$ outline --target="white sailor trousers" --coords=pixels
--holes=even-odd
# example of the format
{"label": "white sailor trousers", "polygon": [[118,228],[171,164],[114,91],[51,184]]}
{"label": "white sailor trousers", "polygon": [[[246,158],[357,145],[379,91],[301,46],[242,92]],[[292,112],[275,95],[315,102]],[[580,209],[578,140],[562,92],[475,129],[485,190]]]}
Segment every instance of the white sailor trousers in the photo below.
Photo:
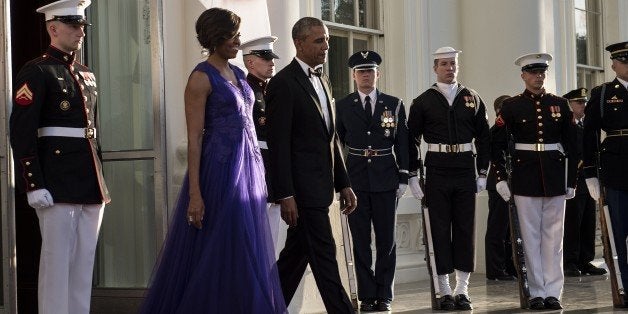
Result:
{"label": "white sailor trousers", "polygon": [[563,264],[563,253],[562,249],[563,239],[565,203],[565,195],[550,197],[532,197],[515,195],[514,199],[518,214],[522,238],[524,243],[525,261],[527,269],[529,288],[531,298],[538,297],[551,297],[561,298],[564,283]]}
{"label": "white sailor trousers", "polygon": [[93,268],[98,235],[102,220],[104,204],[74,204],[58,203],[51,207],[36,210],[39,220],[42,242],[39,270],[38,302],[39,314],[89,314],[92,285]]}

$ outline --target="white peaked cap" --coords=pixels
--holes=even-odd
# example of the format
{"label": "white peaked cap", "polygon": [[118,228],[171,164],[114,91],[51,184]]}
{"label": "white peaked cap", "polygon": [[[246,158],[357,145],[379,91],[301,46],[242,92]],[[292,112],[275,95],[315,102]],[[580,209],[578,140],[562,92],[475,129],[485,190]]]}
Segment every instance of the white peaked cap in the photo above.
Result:
{"label": "white peaked cap", "polygon": [[529,53],[531,54],[526,54],[519,57],[515,61],[515,65],[520,66],[522,71],[532,69],[542,68],[544,69],[549,66],[549,62],[553,59],[551,54],[545,53]]}
{"label": "white peaked cap", "polygon": [[84,23],[85,15],[85,9],[91,4],[91,0],[60,0],[41,7],[36,10],[36,12],[45,14],[45,20],[48,21],[57,19],[66,22],[66,19],[59,19],[59,17],[70,17],[69,22],[79,21],[81,17]]}
{"label": "white peaked cap", "polygon": [[439,48],[433,53],[434,59],[438,59],[453,58],[457,57],[458,54],[462,52],[461,50],[457,50],[452,47],[451,47],[445,46],[447,47],[443,47]]}
{"label": "white peaked cap", "polygon": [[277,40],[277,36],[263,36],[256,38],[252,39],[240,44],[238,49],[242,50],[243,55],[251,55],[249,54],[257,55],[264,58],[270,59],[275,58],[279,58],[273,51],[273,43]]}

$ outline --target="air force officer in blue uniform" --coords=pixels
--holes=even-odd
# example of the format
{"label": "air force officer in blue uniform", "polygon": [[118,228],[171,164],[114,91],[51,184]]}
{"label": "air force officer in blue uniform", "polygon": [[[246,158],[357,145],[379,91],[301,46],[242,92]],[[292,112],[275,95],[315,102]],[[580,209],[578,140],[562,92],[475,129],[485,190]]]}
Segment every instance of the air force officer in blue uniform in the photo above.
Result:
{"label": "air force officer in blue uniform", "polygon": [[[379,72],[378,67],[382,60],[375,51],[359,51],[349,58],[348,63],[358,90],[337,103],[337,132],[347,154],[347,167],[351,183],[359,201],[355,212],[348,217],[354,245],[355,265],[358,284],[358,292],[362,311],[387,311],[391,309],[390,303],[393,298],[393,282],[396,262],[395,223],[397,200],[406,190],[408,178],[408,135],[405,110],[401,99],[383,93],[376,88]],[[372,269],[371,234],[371,224],[373,225],[376,241],[376,254],[375,272]]]}

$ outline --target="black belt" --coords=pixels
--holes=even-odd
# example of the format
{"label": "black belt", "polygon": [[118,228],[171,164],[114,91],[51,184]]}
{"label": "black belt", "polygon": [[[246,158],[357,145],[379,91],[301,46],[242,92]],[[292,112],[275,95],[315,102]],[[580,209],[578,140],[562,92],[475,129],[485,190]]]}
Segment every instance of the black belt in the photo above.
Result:
{"label": "black belt", "polygon": [[350,147],[348,147],[348,153],[351,155],[367,157],[374,157],[390,155],[392,152],[392,148],[376,149],[369,149],[371,148],[363,149],[358,149]]}
{"label": "black belt", "polygon": [[628,129],[619,129],[621,130],[616,130],[608,131],[606,132],[607,136],[607,137],[614,136],[628,136]]}

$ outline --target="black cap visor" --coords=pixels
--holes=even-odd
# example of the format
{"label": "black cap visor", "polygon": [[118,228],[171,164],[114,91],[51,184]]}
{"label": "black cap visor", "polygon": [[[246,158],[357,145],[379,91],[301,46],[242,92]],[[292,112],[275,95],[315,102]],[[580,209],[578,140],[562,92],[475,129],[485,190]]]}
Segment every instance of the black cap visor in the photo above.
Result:
{"label": "black cap visor", "polygon": [[272,50],[251,50],[250,52],[245,55],[255,55],[266,60],[279,59],[279,55],[278,57]]}
{"label": "black cap visor", "polygon": [[65,24],[91,26],[91,24],[86,21],[86,20],[83,16],[79,15],[67,15],[63,16],[56,16],[52,19],[49,21],[59,21]]}
{"label": "black cap visor", "polygon": [[549,66],[545,63],[531,63],[533,64],[529,64],[521,68],[522,71],[527,71],[529,72],[541,70],[545,71],[548,67]]}

